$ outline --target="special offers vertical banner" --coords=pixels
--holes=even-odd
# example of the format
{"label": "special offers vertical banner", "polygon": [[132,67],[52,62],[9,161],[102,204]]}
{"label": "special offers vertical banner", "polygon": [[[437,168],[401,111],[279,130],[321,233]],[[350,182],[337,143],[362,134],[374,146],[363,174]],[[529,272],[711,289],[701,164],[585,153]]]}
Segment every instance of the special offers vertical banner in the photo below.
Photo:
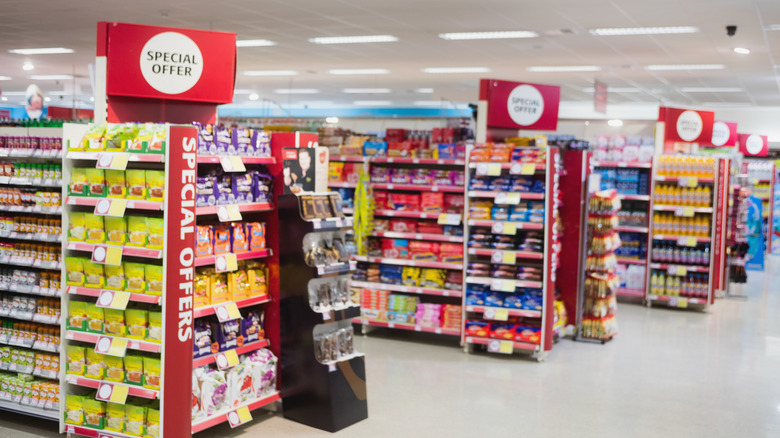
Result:
{"label": "special offers vertical banner", "polygon": [[195,213],[197,146],[197,131],[195,127],[169,125],[169,137],[166,174],[165,247],[163,266],[165,274],[165,292],[163,296],[164,332],[162,355],[163,368],[161,394],[161,429],[165,438],[191,437],[192,358],[193,294],[195,267],[195,236],[196,218]]}

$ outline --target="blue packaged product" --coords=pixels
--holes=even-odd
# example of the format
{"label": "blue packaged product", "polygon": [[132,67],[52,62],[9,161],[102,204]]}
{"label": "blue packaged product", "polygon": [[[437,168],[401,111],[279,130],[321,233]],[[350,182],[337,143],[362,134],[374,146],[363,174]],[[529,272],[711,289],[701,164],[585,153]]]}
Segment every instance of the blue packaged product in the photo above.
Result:
{"label": "blue packaged product", "polygon": [[388,143],[384,142],[364,142],[363,148],[364,156],[370,156],[383,157],[387,156]]}
{"label": "blue packaged product", "polygon": [[503,307],[503,300],[504,298],[502,294],[498,293],[486,293],[484,299],[486,306],[497,307]]}
{"label": "blue packaged product", "polygon": [[523,295],[519,294],[510,294],[512,295],[507,295],[504,299],[503,303],[503,307],[517,309],[521,309],[523,302]]}
{"label": "blue packaged product", "polygon": [[481,306],[485,305],[485,294],[482,292],[478,292],[468,291],[466,298],[466,304],[469,305]]}

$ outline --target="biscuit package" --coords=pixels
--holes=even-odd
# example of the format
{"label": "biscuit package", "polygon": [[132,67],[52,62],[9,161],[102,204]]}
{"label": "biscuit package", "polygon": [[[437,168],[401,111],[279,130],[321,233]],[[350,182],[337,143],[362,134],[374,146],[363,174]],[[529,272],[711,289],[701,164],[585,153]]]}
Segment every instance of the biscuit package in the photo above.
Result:
{"label": "biscuit package", "polygon": [[151,170],[146,170],[145,173],[147,192],[147,198],[152,201],[162,202],[164,199],[165,175],[163,171]]}
{"label": "biscuit package", "polygon": [[143,383],[143,357],[141,356],[128,354],[124,358],[124,369],[125,373],[124,378],[124,382],[128,384],[141,386]]}
{"label": "biscuit package", "polygon": [[125,319],[127,326],[128,334],[127,332],[127,337],[133,339],[146,339],[148,319],[147,310],[132,309],[127,309],[125,312]]}
{"label": "biscuit package", "polygon": [[127,199],[141,200],[146,198],[147,189],[146,188],[146,172],[143,170],[125,170],[125,177],[127,188]]}
{"label": "biscuit package", "polygon": [[164,222],[163,218],[155,218],[149,217],[146,221],[148,232],[148,248],[157,249],[162,249],[164,242]]}
{"label": "biscuit package", "polygon": [[146,246],[148,241],[149,233],[147,225],[147,218],[140,216],[127,216],[128,240],[128,246]]}
{"label": "biscuit package", "polygon": [[125,171],[121,170],[106,169],[105,172],[106,181],[108,186],[108,190],[107,194],[109,198],[125,198],[127,195],[127,185],[125,175]]}

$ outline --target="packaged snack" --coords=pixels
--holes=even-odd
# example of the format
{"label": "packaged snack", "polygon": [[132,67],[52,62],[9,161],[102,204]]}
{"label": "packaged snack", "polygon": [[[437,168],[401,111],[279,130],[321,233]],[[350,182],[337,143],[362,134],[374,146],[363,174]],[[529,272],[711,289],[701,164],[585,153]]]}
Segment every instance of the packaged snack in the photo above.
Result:
{"label": "packaged snack", "polygon": [[147,340],[154,342],[161,342],[162,334],[162,312],[148,312],[148,323]]}
{"label": "packaged snack", "polygon": [[127,354],[124,358],[124,368],[125,372],[124,379],[125,383],[139,386],[143,384],[143,358],[142,356]]}
{"label": "packaged snack", "polygon": [[105,326],[105,333],[108,334],[123,337],[127,336],[127,328],[125,320],[125,312],[120,309],[105,308],[104,310],[105,320],[104,318]]}
{"label": "packaged snack", "polygon": [[85,347],[74,345],[68,345],[66,349],[66,374],[84,375],[86,362],[86,356]]}
{"label": "packaged snack", "polygon": [[121,404],[108,402],[106,406],[106,425],[105,430],[107,430],[121,433],[125,431],[125,406]]}
{"label": "packaged snack", "polygon": [[149,234],[147,224],[147,218],[140,216],[127,216],[128,240],[127,246],[146,246],[148,241]]}
{"label": "packaged snack", "polygon": [[124,369],[123,358],[109,355],[104,355],[104,360],[106,367],[106,375],[105,380],[110,381],[123,383],[125,380],[125,373]]}
{"label": "packaged snack", "polygon": [[133,140],[133,141],[128,144],[127,149],[128,151],[137,152],[145,152],[148,147],[148,142],[152,139],[153,135],[151,123],[145,123],[140,129],[138,133]]}
{"label": "packaged snack", "polygon": [[99,216],[91,213],[84,213],[84,229],[86,233],[86,241],[90,243],[105,243],[106,239],[106,234],[103,222],[103,216]]}
{"label": "packaged snack", "polygon": [[86,331],[94,333],[104,333],[104,309],[96,306],[95,304],[89,303],[84,303],[84,308],[86,316]]}
{"label": "packaged snack", "polygon": [[103,268],[104,264],[95,263],[86,258],[82,261],[84,273],[84,286],[91,288],[103,288],[105,285],[105,276]]}
{"label": "packaged snack", "polygon": [[86,322],[87,318],[86,311],[86,302],[71,300],[68,305],[68,313],[67,328],[73,330],[82,331],[86,331]]}
{"label": "packaged snack", "polygon": [[126,197],[129,199],[137,199],[135,200],[145,199],[147,191],[146,186],[146,172],[143,170],[125,170],[125,176],[127,187],[127,193]]}
{"label": "packaged snack", "polygon": [[151,201],[158,201],[160,202],[164,200],[165,174],[164,171],[150,170],[146,170],[145,174],[147,193],[147,198]]}
{"label": "packaged snack", "polygon": [[64,419],[65,423],[79,425],[79,426],[83,425],[84,421],[83,401],[84,397],[79,395],[67,394],[65,398],[65,406]]}
{"label": "packaged snack", "polygon": [[247,224],[247,233],[249,237],[249,251],[257,251],[262,250],[266,248],[265,227],[265,223],[255,222],[251,222]]}
{"label": "packaged snack", "polygon": [[215,341],[219,346],[219,351],[225,351],[239,347],[243,345],[243,338],[241,334],[239,319],[228,321],[221,323],[212,323],[212,332],[215,337]]}
{"label": "packaged snack", "polygon": [[105,174],[104,169],[88,168],[85,171],[88,188],[88,196],[99,197],[105,197],[107,193]]}
{"label": "packaged snack", "polygon": [[84,269],[83,262],[87,259],[82,257],[73,257],[69,256],[65,258],[65,265],[67,273],[66,282],[67,285],[76,286],[84,286]]}
{"label": "packaged snack", "polygon": [[[196,319],[194,326],[193,337],[193,356],[195,358],[218,352],[218,344],[213,343],[212,336],[212,329],[209,323],[202,319]],[[215,346],[217,351],[212,351],[212,344]]]}
{"label": "packaged snack", "polygon": [[145,276],[147,287],[147,294],[152,295],[161,296],[163,291],[163,269],[161,265],[156,265],[147,264],[145,267]]}
{"label": "packaged snack", "polygon": [[146,221],[148,232],[148,243],[147,247],[154,249],[162,249],[164,242],[164,222],[163,218],[157,218],[149,217]]}
{"label": "packaged snack", "polygon": [[198,154],[205,155],[216,155],[217,153],[216,146],[214,142],[214,126],[211,124],[201,124],[196,122],[195,124],[198,128]]}
{"label": "packaged snack", "polygon": [[145,272],[145,265],[139,263],[127,262],[123,262],[124,275],[126,280],[126,291],[134,293],[143,293],[146,291]]}
{"label": "packaged snack", "polygon": [[89,378],[100,379],[104,379],[106,366],[103,355],[95,352],[94,350],[89,348],[85,350],[86,356],[86,367],[84,376]]}
{"label": "packaged snack", "polygon": [[112,123],[107,124],[106,132],[103,138],[104,145],[104,149],[108,151],[125,151],[128,142],[132,140],[136,135],[137,125],[133,123],[116,124]]}
{"label": "packaged snack", "polygon": [[163,124],[151,124],[151,130],[153,134],[151,141],[149,141],[146,148],[146,152],[151,153],[155,153],[159,154],[164,153],[167,141],[167,137],[166,126]]}
{"label": "packaged snack", "polygon": [[235,149],[233,148],[231,134],[230,129],[224,126],[219,125],[214,127],[214,131],[215,135],[214,140],[218,154],[229,155],[235,155]]}
{"label": "packaged snack", "polygon": [[241,300],[251,297],[251,292],[247,271],[239,268],[239,270],[228,273],[228,283],[230,292],[232,296],[232,300],[235,301]]}
{"label": "packaged snack", "polygon": [[211,289],[210,304],[217,304],[231,300],[231,296],[226,273],[215,273],[211,278]]}
{"label": "packaged snack", "polygon": [[83,168],[73,168],[71,172],[71,180],[69,186],[69,195],[80,196],[86,196],[88,192],[88,185],[86,173],[87,169]]}
{"label": "packaged snack", "polygon": [[70,150],[77,150],[98,151],[103,149],[103,144],[102,139],[106,132],[106,125],[100,124],[89,125],[80,145],[70,144]]}
{"label": "packaged snack", "polygon": [[197,309],[198,308],[208,306],[210,303],[210,276],[203,271],[197,271],[194,282],[193,301],[194,299],[193,307]]}
{"label": "packaged snack", "polygon": [[85,241],[85,217],[83,212],[71,212],[69,216],[68,233],[68,241]]}
{"label": "packaged snack", "polygon": [[106,234],[106,242],[110,244],[119,245],[125,245],[127,242],[127,224],[124,217],[105,216],[104,223]]}
{"label": "packaged snack", "polygon": [[250,294],[254,296],[267,294],[267,268],[263,263],[252,262],[246,264],[250,288]]}
{"label": "packaged snack", "polygon": [[146,433],[145,438],[159,438],[161,433],[160,426],[160,411],[156,409],[149,408],[147,412],[146,427]]}
{"label": "packaged snack", "polygon": [[244,343],[254,342],[264,338],[263,322],[264,316],[261,310],[253,309],[248,312],[247,313],[246,317],[241,320],[241,334],[244,339]]}
{"label": "packaged snack", "polygon": [[144,382],[143,386],[146,388],[155,389],[160,389],[160,358],[143,357],[144,377]]}
{"label": "packaged snack", "polygon": [[105,281],[106,281],[105,288],[112,290],[124,290],[126,285],[124,270],[123,266],[115,266],[106,264],[104,265]]}
{"label": "packaged snack", "polygon": [[125,404],[125,433],[129,435],[140,437],[144,435],[145,431],[146,411],[146,407],[132,404]]}
{"label": "packaged snack", "polygon": [[231,238],[231,247],[233,253],[238,253],[247,252],[249,249],[249,242],[246,234],[246,230],[242,222],[230,222]]}
{"label": "packaged snack", "polygon": [[231,248],[230,247],[231,240],[230,237],[230,228],[226,225],[220,224],[212,227],[213,237],[213,241],[214,255],[229,253]]}
{"label": "packaged snack", "polygon": [[210,226],[202,226],[197,226],[196,243],[196,257],[202,257],[206,256],[213,255],[212,230]]}
{"label": "packaged snack", "polygon": [[146,339],[147,323],[148,318],[146,310],[136,309],[125,309],[125,320],[127,327],[127,337],[133,339]]}
{"label": "packaged snack", "polygon": [[108,186],[108,190],[107,194],[109,198],[125,198],[127,194],[127,186],[125,178],[125,171],[119,170],[107,169],[105,172],[106,181]]}

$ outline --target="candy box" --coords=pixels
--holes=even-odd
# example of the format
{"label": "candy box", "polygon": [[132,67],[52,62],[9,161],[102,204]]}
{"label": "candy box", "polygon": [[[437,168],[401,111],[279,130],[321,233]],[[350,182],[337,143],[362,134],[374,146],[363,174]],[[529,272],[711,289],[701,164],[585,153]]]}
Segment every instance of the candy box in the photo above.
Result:
{"label": "candy box", "polygon": [[229,253],[231,249],[231,235],[230,228],[226,225],[220,224],[212,227],[213,239],[212,243],[214,251],[214,255],[218,255],[222,254]]}
{"label": "candy box", "polygon": [[236,199],[232,189],[233,187],[233,175],[228,173],[224,173],[216,177],[216,187],[215,192],[217,205],[227,205],[236,203]]}
{"label": "candy box", "polygon": [[417,260],[425,260],[434,261],[438,259],[440,244],[437,242],[411,241],[409,243],[409,254],[412,259]]}
{"label": "candy box", "polygon": [[388,146],[387,142],[372,142],[366,141],[363,145],[363,156],[371,156],[382,157],[387,156]]}
{"label": "candy box", "polygon": [[247,232],[249,239],[249,251],[257,251],[262,250],[266,248],[266,243],[265,232],[266,230],[265,223],[256,222],[252,222],[247,224]]}
{"label": "candy box", "polygon": [[252,203],[255,199],[255,195],[253,192],[253,186],[255,183],[255,178],[253,173],[247,173],[243,174],[237,174],[232,179],[232,191],[235,201],[239,203]]}
{"label": "candy box", "polygon": [[382,256],[388,258],[409,258],[409,241],[405,239],[382,239]]}
{"label": "candy box", "polygon": [[413,233],[417,232],[417,227],[418,221],[411,219],[391,219],[388,224],[389,227],[388,231],[396,232],[409,233]]}
{"label": "candy box", "polygon": [[470,320],[465,322],[465,331],[466,335],[471,336],[484,337],[488,337],[490,333],[490,324],[486,322],[480,321],[472,321]]}
{"label": "candy box", "polygon": [[249,251],[249,242],[247,234],[244,223],[240,222],[230,222],[231,240],[231,247],[233,253],[241,253]]}
{"label": "candy box", "polygon": [[252,134],[252,129],[246,129],[234,128],[232,131],[232,145],[236,155],[243,156],[250,155],[250,149],[254,149],[250,147]]}
{"label": "candy box", "polygon": [[209,256],[213,254],[213,237],[212,230],[211,226],[205,225],[198,225],[196,231],[196,257],[202,257]]}
{"label": "candy box", "polygon": [[246,317],[241,320],[241,334],[244,339],[244,343],[254,342],[264,338],[264,331],[263,327],[264,319],[264,313],[257,309],[253,309],[247,312]]}
{"label": "candy box", "polygon": [[444,201],[444,197],[443,193],[439,192],[426,192],[421,195],[421,203],[422,211],[432,213],[440,213],[443,209]]}
{"label": "candy box", "polygon": [[270,138],[268,133],[264,131],[260,130],[253,130],[252,135],[250,146],[249,154],[253,156],[264,157],[271,157]]}
{"label": "candy box", "polygon": [[195,321],[193,335],[193,356],[195,358],[215,353],[218,346],[213,340],[212,325],[203,319],[196,319]]}
{"label": "candy box", "polygon": [[328,181],[334,183],[342,182],[343,180],[345,164],[344,162],[336,162],[330,161],[328,169]]}
{"label": "candy box", "polygon": [[521,326],[516,326],[514,332],[514,340],[520,342],[527,342],[537,344],[541,343],[541,330],[535,327]]}
{"label": "candy box", "polygon": [[228,321],[222,323],[212,322],[212,332],[215,337],[215,341],[218,345],[220,351],[224,351],[236,348],[242,346],[245,341],[241,335],[240,319]]}
{"label": "candy box", "polygon": [[499,339],[506,340],[510,340],[514,339],[515,327],[513,324],[503,323],[491,323],[489,337]]}
{"label": "candy box", "polygon": [[236,155],[236,150],[233,146],[231,132],[229,128],[222,126],[217,126],[214,128],[215,132],[215,136],[216,154],[229,155]]}
{"label": "candy box", "polygon": [[204,176],[198,176],[196,180],[196,206],[211,206],[216,205],[217,198],[216,193],[216,177],[212,175],[208,175]]}

